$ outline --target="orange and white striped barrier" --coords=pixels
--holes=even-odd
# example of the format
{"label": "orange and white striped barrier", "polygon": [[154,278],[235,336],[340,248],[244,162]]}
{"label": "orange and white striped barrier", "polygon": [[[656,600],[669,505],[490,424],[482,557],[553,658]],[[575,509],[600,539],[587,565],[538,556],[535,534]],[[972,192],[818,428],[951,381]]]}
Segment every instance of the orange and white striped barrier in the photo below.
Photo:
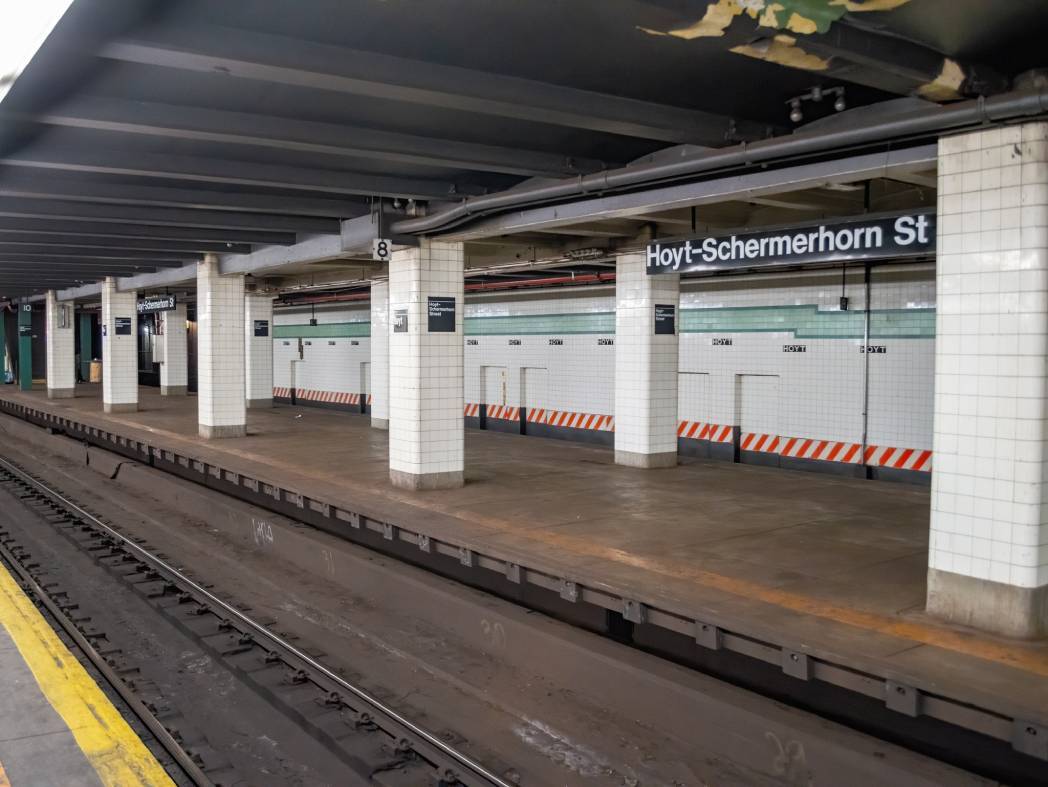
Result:
{"label": "orange and white striped barrier", "polygon": [[326,403],[353,405],[359,405],[360,401],[360,395],[356,393],[339,392],[331,391],[324,391],[309,389],[296,389],[296,398],[305,401],[312,401]]}
{"label": "orange and white striped barrier", "polygon": [[464,417],[479,417],[480,404],[473,404],[467,402],[464,406]]}
{"label": "orange and white striped barrier", "polygon": [[[777,453],[783,457],[855,464],[863,463],[862,445],[858,443],[742,432],[740,438],[740,449],[746,451]],[[932,450],[867,445],[864,464],[889,468],[927,472],[932,469]],[[711,424],[695,421],[680,421],[677,430],[678,437],[717,442],[732,442],[732,427]]]}
{"label": "orange and white striped barrier", "polygon": [[872,446],[867,446],[866,455],[866,463],[870,465],[917,471],[931,471],[932,451],[927,450]]}
{"label": "orange and white striped barrier", "polygon": [[725,443],[732,442],[733,434],[733,428],[729,425],[710,424],[696,421],[680,421],[678,427],[677,436],[686,438],[704,440],[708,440],[712,442]]}
{"label": "orange and white striped barrier", "polygon": [[780,439],[777,435],[758,433],[742,433],[740,437],[740,446],[741,450],[770,453],[778,453],[780,446]]}
{"label": "orange and white striped barrier", "polygon": [[535,423],[543,423],[551,426],[602,431],[614,431],[614,417],[610,415],[551,410],[540,408],[530,408],[527,413],[527,421]]}
{"label": "orange and white striped barrier", "polygon": [[518,408],[500,405],[487,405],[486,412],[486,417],[507,420],[519,420],[520,409]]}
{"label": "orange and white striped barrier", "polygon": [[[354,393],[315,390],[311,389],[294,389],[295,396],[297,400],[350,405],[360,405],[360,394]],[[292,389],[285,387],[274,387],[273,394],[275,398],[290,398],[292,394]]]}
{"label": "orange and white striped barrier", "polygon": [[839,462],[853,464],[861,462],[861,444],[845,442],[821,440],[805,438],[788,438],[783,446],[782,455],[787,457]]}

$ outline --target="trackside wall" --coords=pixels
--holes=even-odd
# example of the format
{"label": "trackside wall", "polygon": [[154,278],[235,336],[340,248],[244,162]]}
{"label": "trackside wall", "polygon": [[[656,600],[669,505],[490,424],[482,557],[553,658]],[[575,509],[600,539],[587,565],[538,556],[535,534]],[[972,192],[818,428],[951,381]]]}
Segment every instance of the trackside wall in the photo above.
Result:
{"label": "trackside wall", "polygon": [[[681,281],[678,446],[681,454],[924,482],[931,469],[935,303],[934,266],[882,266],[871,270],[870,339],[864,347],[865,289],[862,271],[824,271]],[[615,302],[613,285],[573,289],[467,295],[465,310],[465,418],[470,427],[610,444],[614,441]],[[277,309],[274,318],[274,398],[302,402],[366,412],[369,396],[370,329],[368,304],[351,303]],[[863,443],[865,376],[869,375],[867,434]]]}

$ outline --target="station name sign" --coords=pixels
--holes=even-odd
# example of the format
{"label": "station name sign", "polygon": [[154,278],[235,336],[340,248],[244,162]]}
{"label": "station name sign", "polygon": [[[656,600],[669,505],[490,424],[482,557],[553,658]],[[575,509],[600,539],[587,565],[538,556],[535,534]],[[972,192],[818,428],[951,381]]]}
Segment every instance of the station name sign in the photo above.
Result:
{"label": "station name sign", "polygon": [[137,301],[137,310],[139,314],[149,314],[173,310],[176,308],[176,295],[159,295],[147,296]]}
{"label": "station name sign", "polygon": [[934,212],[916,212],[889,216],[861,217],[788,228],[691,239],[649,243],[646,250],[647,270],[648,275],[675,273],[712,272],[739,269],[885,259],[932,254],[935,249],[936,229]]}

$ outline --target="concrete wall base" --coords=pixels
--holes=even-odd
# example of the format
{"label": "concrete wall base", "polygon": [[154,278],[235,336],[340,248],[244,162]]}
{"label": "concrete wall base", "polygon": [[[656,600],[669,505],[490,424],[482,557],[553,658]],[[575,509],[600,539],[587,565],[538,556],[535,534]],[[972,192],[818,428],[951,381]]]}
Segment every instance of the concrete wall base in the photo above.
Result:
{"label": "concrete wall base", "polygon": [[390,479],[394,487],[416,491],[423,490],[429,490],[459,488],[464,485],[464,475],[462,471],[454,471],[417,474],[390,469]]}
{"label": "concrete wall base", "polygon": [[678,456],[675,451],[650,454],[615,450],[615,464],[638,468],[648,469],[673,467],[678,464]]}
{"label": "concrete wall base", "polygon": [[389,429],[389,423],[388,419],[372,417],[371,420],[371,427],[376,429],[387,430]]}
{"label": "concrete wall base", "polygon": [[105,413],[113,413],[111,414],[121,413],[138,412],[138,402],[122,403],[116,403],[104,402],[103,407]]}
{"label": "concrete wall base", "polygon": [[930,568],[928,572],[927,613],[950,622],[969,626],[997,634],[1024,639],[1033,639],[1048,636],[1048,585],[1037,588],[1025,588]]}
{"label": "concrete wall base", "polygon": [[75,388],[48,388],[47,390],[48,399],[70,399],[75,397]]}
{"label": "concrete wall base", "polygon": [[269,398],[246,399],[246,409],[258,409],[271,408],[273,405],[273,400],[270,396]]}
{"label": "concrete wall base", "polygon": [[183,396],[187,395],[187,386],[183,385],[178,385],[168,386],[160,385],[160,391],[162,396]]}
{"label": "concrete wall base", "polygon": [[234,425],[227,425],[215,426],[199,424],[199,435],[206,439],[234,438],[246,436],[246,424]]}

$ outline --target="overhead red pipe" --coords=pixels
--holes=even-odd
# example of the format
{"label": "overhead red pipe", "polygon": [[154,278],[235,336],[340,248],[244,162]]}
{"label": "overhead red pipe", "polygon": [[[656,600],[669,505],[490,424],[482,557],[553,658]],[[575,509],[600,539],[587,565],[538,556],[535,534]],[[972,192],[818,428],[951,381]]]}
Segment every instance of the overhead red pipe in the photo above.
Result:
{"label": "overhead red pipe", "polygon": [[[483,292],[560,285],[594,284],[615,281],[615,273],[582,274],[571,276],[561,276],[499,282],[484,282],[465,285],[465,292]],[[307,305],[370,300],[370,293],[344,293],[342,294],[308,296],[285,301],[283,305]]]}

